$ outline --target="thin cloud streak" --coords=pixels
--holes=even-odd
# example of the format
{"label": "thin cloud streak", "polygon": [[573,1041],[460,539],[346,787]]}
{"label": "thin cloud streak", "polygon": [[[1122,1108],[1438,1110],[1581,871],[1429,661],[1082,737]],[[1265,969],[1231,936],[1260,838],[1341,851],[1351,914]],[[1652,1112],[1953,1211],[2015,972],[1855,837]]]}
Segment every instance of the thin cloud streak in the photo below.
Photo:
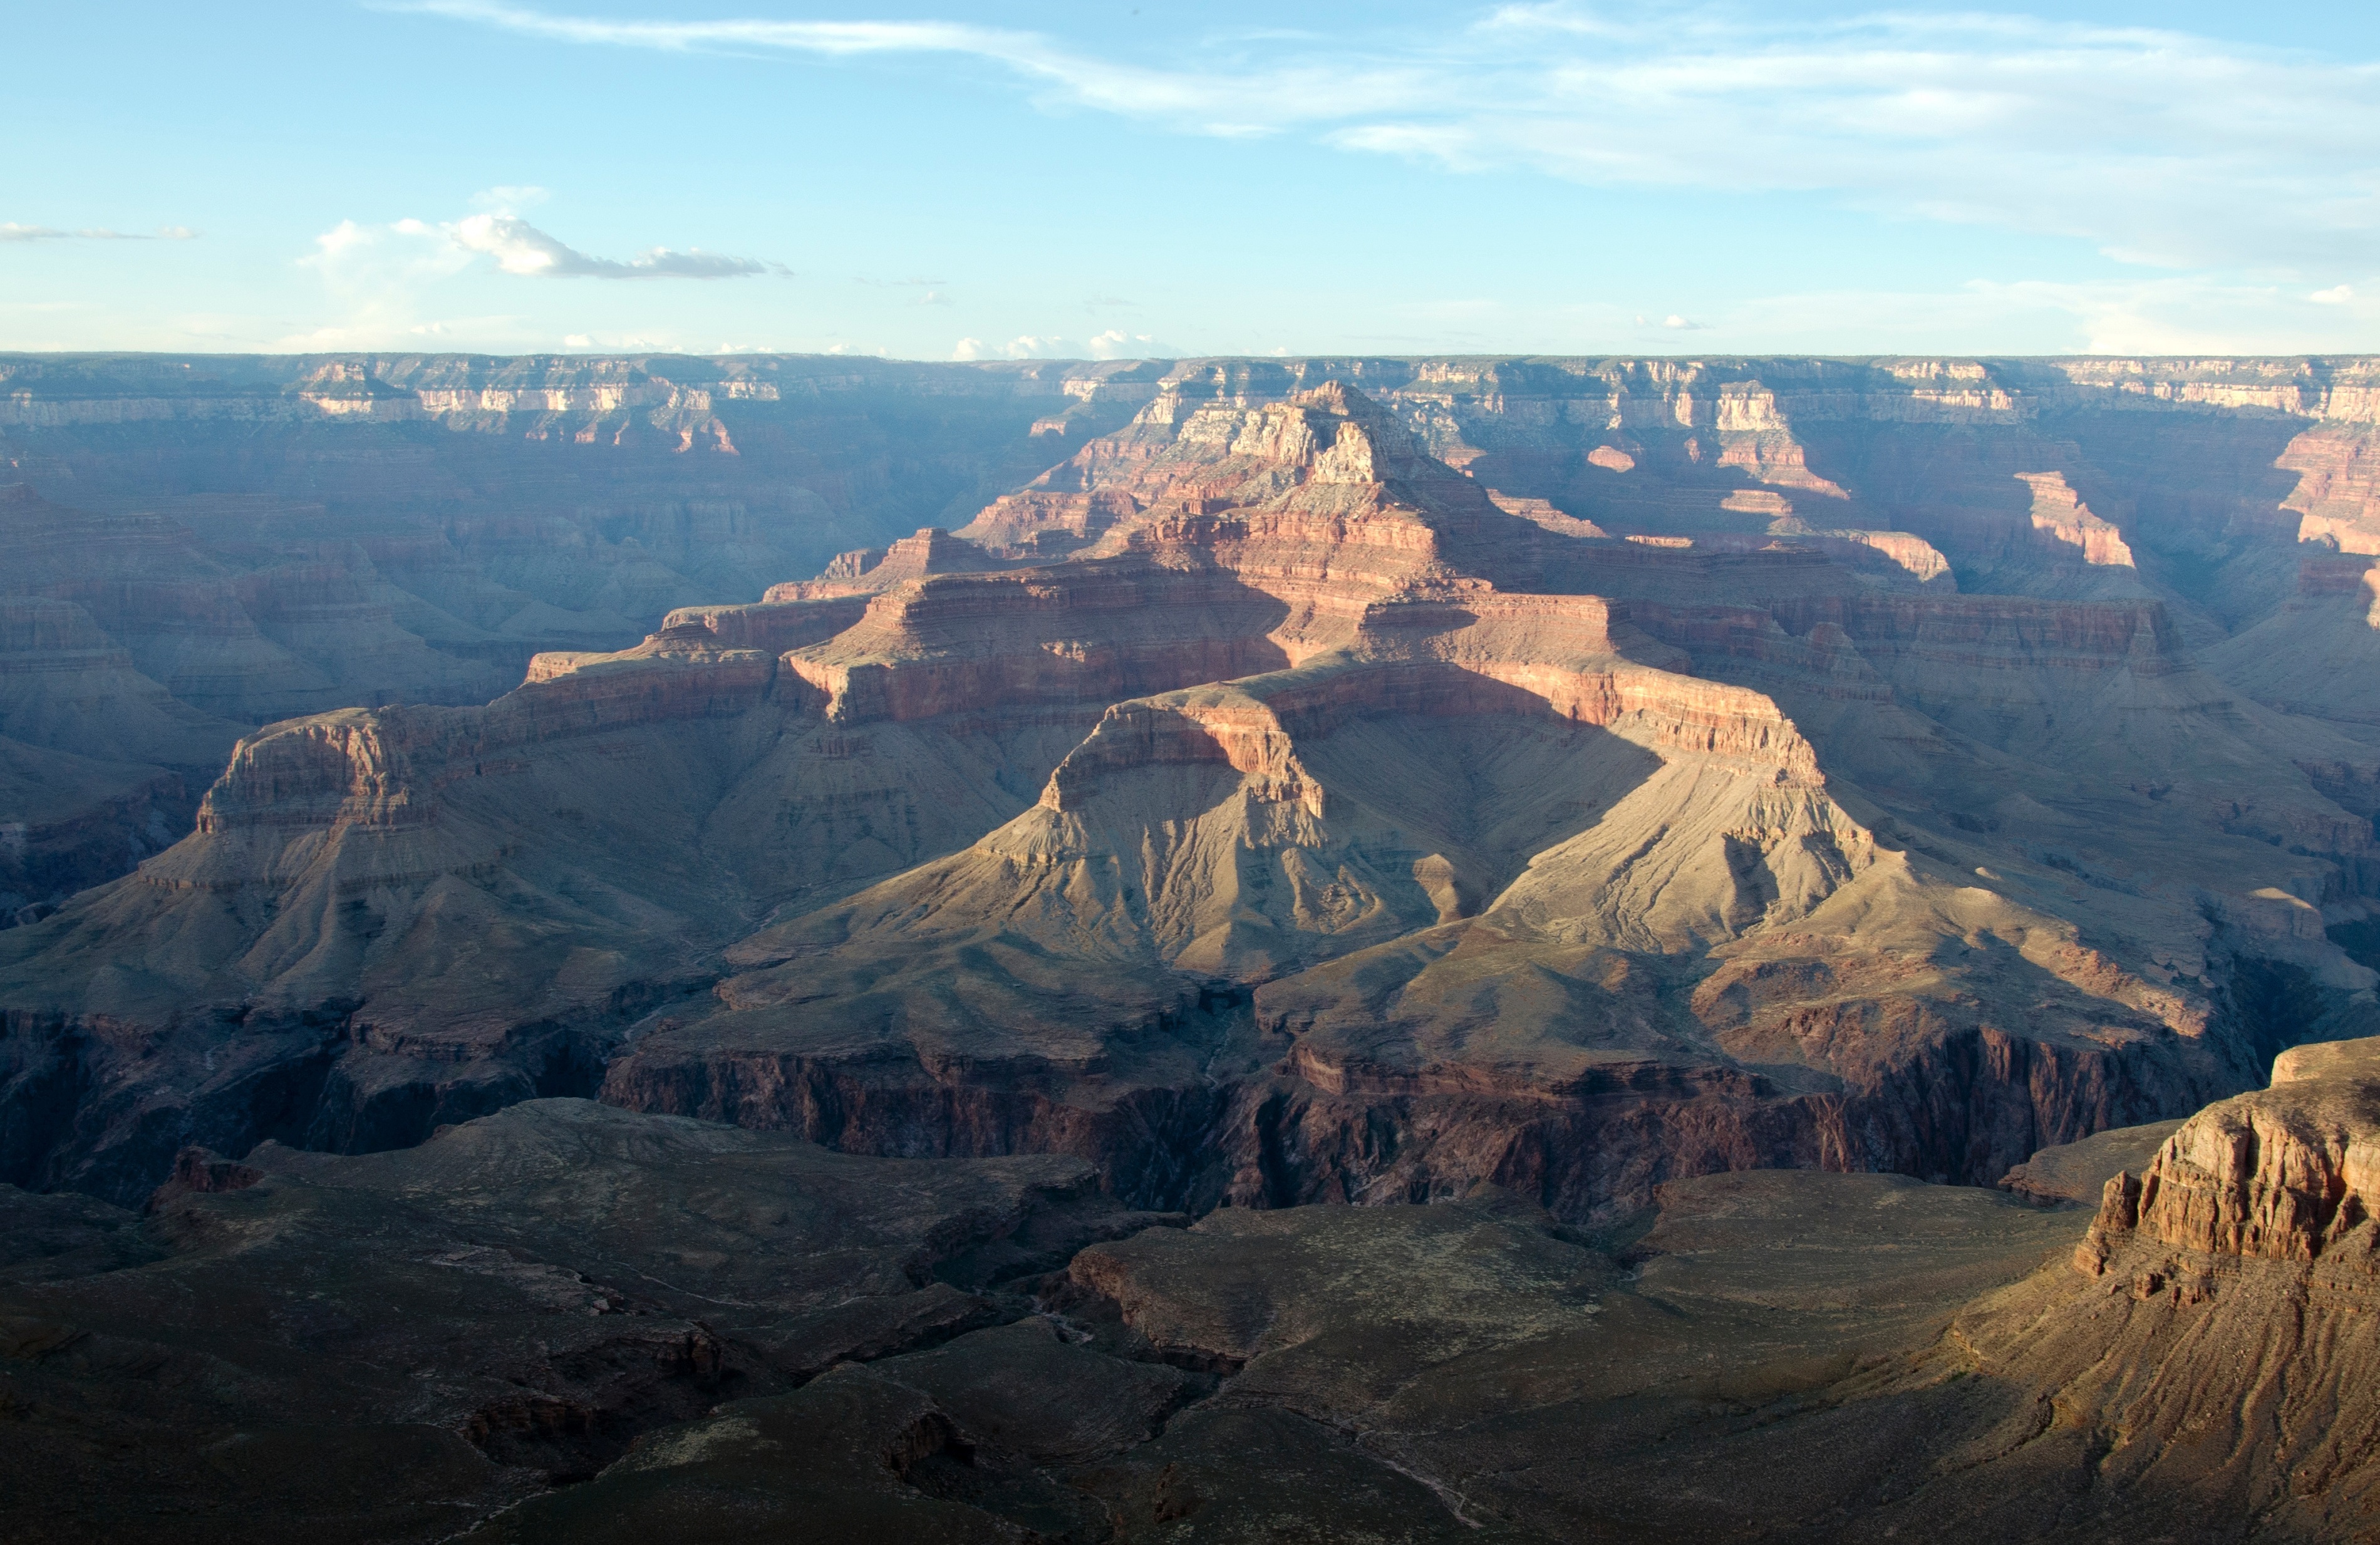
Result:
{"label": "thin cloud streak", "polygon": [[1227,136],[1266,133],[1290,124],[1322,122],[1394,106],[1431,85],[1427,70],[1417,67],[1355,67],[1340,55],[1256,73],[1148,68],[1069,50],[1037,33],[941,21],[626,21],[565,16],[483,0],[407,0],[379,8],[446,18],[561,42],[685,52],[778,51],[837,57],[905,54],[948,54],[997,63],[1082,106],[1129,116],[1176,120],[1200,132]]}
{"label": "thin cloud streak", "polygon": [[0,224],[0,242],[26,242],[54,240],[195,240],[198,233],[180,226],[162,227],[152,233],[132,233],[103,228],[63,229],[6,222]]}
{"label": "thin cloud streak", "polygon": [[1771,23],[1706,11],[1638,21],[1569,4],[1509,5],[1426,43],[1241,36],[1214,68],[1150,66],[1094,55],[1038,33],[947,21],[620,20],[567,16],[492,0],[417,0],[395,7],[560,42],[678,52],[777,52],[825,57],[944,54],[1001,65],[1047,99],[1197,133],[1239,136],[1310,129],[1337,149],[1421,160],[1454,173],[1524,168],[1588,185],[1817,194],[1870,213],[2080,238],[2123,261],[2162,267],[2360,265],[2380,228],[2380,66],[2233,44],[2171,30],[2061,22],[2015,15],[1886,15]]}

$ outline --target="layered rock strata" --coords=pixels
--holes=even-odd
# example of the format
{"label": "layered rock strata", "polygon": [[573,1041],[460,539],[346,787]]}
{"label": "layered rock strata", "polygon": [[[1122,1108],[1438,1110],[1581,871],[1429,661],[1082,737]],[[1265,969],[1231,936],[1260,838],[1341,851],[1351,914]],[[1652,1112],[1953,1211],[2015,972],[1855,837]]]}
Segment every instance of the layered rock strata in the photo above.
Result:
{"label": "layered rock strata", "polygon": [[[5,951],[19,1177],[133,1193],[182,1141],[381,1147],[528,1094],[602,1090],[615,1102],[796,1131],[855,1152],[1075,1153],[1139,1203],[1418,1198],[1515,1185],[1570,1217],[1617,1216],[1679,1174],[1786,1162],[1989,1181],[2046,1143],[2166,1115],[2254,1080],[2274,1050],[2365,1011],[2374,977],[2325,932],[2365,908],[2380,758],[2351,736],[2243,700],[2193,663],[2186,597],[1959,594],[1941,546],[1855,523],[1868,482],[1793,426],[1852,420],[1775,387],[1721,391],[1708,424],[1687,376],[1592,473],[1634,478],[1707,429],[1717,492],[1774,529],[1591,535],[1487,482],[1402,376],[1377,401],[1342,378],[1283,395],[1237,366],[1166,371],[1132,419],[964,526],[861,552],[761,602],[678,607],[642,646],[540,653],[521,687],[485,708],[358,710],[276,725],[244,743],[188,841]],[[2082,561],[2151,552],[2091,472],[2027,470],[2019,445],[1993,469]],[[2041,415],[1964,399],[1928,422],[2021,428]]]}

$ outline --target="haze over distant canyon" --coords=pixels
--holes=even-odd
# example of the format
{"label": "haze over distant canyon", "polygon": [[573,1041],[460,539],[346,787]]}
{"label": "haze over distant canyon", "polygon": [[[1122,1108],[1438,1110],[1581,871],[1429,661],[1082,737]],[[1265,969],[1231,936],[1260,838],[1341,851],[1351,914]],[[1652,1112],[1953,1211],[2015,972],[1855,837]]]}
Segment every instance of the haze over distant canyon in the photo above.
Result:
{"label": "haze over distant canyon", "polygon": [[726,1539],[783,1527],[910,1539],[2361,1539],[2380,1478],[2372,1329],[2380,1236],[2364,1198],[2379,1123],[2380,359],[1370,358],[918,363],[814,356],[0,356],[0,1405],[33,1539]]}

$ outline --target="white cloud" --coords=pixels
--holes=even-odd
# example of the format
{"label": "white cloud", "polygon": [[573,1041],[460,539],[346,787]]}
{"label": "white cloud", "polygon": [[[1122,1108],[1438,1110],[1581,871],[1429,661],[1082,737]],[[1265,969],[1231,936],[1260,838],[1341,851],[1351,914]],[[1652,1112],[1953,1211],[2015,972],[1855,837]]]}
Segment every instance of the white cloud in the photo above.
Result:
{"label": "white cloud", "polygon": [[2355,298],[2355,292],[2350,285],[2341,284],[2326,289],[2313,293],[2308,298],[2316,304],[2340,306],[2350,304]]}
{"label": "white cloud", "polygon": [[279,337],[275,347],[303,350],[404,346],[416,337],[416,329],[433,322],[421,315],[421,293],[436,282],[458,273],[471,262],[471,255],[446,239],[440,228],[413,219],[372,226],[347,220],[316,237],[313,251],[298,260],[299,266],[312,271],[343,313],[342,320]]}
{"label": "white cloud", "polygon": [[1665,329],[1679,330],[1705,330],[1709,324],[1694,322],[1681,314],[1672,313],[1665,317],[1661,324]]}
{"label": "white cloud", "polygon": [[769,265],[753,260],[690,250],[679,252],[660,247],[625,262],[588,256],[510,213],[479,213],[440,228],[455,245],[466,250],[493,257],[503,272],[522,276],[619,279],[686,278],[710,279],[745,276],[769,272]]}
{"label": "white cloud", "polygon": [[780,52],[830,57],[941,54],[976,58],[1007,69],[1044,100],[1224,136],[1309,129],[1344,150],[1422,159],[1459,172],[1524,166],[1581,183],[1742,191],[1798,191],[1889,214],[2081,237],[2126,261],[2151,264],[2314,267],[2362,261],[2380,221],[2380,67],[2163,30],[1971,12],[1767,19],[1746,10],[1607,14],[1568,3],[1511,5],[1437,32],[1237,35],[1215,58],[1141,64],[1026,31],[948,22],[613,19],[568,16],[492,0],[419,0],[393,6],[566,43],[670,51]]}
{"label": "white cloud", "polygon": [[197,233],[183,226],[165,226],[150,233],[131,233],[104,228],[63,229],[0,221],[0,242],[25,242],[47,240],[182,240],[196,239]]}
{"label": "white cloud", "polygon": [[[423,339],[471,335],[483,347],[543,347],[545,338],[525,331],[510,316],[440,321],[421,315],[429,289],[490,258],[500,272],[520,276],[634,279],[734,277],[770,271],[771,266],[750,260],[659,248],[625,262],[596,258],[576,250],[511,213],[516,200],[542,197],[540,189],[499,188],[476,196],[472,201],[488,207],[454,222],[435,223],[407,218],[378,225],[346,220],[315,237],[314,250],[297,261],[319,275],[330,296],[345,308],[345,320],[280,338],[276,346],[300,349],[419,346]],[[605,348],[675,347],[677,343],[623,337],[600,340]]]}
{"label": "white cloud", "polygon": [[1122,359],[1165,359],[1180,357],[1184,351],[1167,345],[1146,334],[1129,334],[1120,329],[1110,329],[1091,338],[1087,346],[1091,359],[1101,360]]}
{"label": "white cloud", "polygon": [[1060,335],[1019,335],[1003,344],[993,345],[974,337],[964,337],[954,345],[951,357],[953,360],[967,361],[999,359],[1087,359],[1102,360],[1122,359],[1176,358],[1184,353],[1146,335],[1135,335],[1111,328],[1077,345]]}

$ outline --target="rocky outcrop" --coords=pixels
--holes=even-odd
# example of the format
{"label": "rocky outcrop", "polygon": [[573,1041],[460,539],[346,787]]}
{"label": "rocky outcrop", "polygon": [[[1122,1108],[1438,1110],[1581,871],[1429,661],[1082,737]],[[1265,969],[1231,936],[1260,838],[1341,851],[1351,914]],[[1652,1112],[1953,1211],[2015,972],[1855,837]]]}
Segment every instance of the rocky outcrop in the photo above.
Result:
{"label": "rocky outcrop", "polygon": [[2277,1059],[2271,1088],[2211,1104],[2168,1135],[2144,1167],[2131,1164],[2106,1181],[2098,1210],[2082,1242],[2023,1281],[1978,1299],[1957,1316],[1942,1349],[1948,1368],[2008,1393],[1998,1414],[1979,1413],[1959,1442],[1975,1474],[1943,1485],[1931,1511],[2007,1533],[2012,1527],[2011,1488],[2061,1487],[2056,1515],[2017,1538],[2070,1539],[2111,1518],[2135,1519],[2138,1529],[2231,1539],[2351,1539],[2374,1493],[2369,1439],[2380,1418],[2368,1401],[2375,1225],[2363,1212],[2380,1042],[2352,1040],[2300,1046]]}
{"label": "rocky outcrop", "polygon": [[2117,1242],[2134,1238],[2210,1255],[2310,1262],[2368,1222],[2380,1110],[2380,1044],[2353,1041],[2315,1044],[2285,1052],[2275,1061],[2271,1089],[2218,1103],[2184,1123],[2141,1174],[2120,1174],[2108,1181],[2091,1241],[2078,1249],[2077,1263],[2097,1275]]}

